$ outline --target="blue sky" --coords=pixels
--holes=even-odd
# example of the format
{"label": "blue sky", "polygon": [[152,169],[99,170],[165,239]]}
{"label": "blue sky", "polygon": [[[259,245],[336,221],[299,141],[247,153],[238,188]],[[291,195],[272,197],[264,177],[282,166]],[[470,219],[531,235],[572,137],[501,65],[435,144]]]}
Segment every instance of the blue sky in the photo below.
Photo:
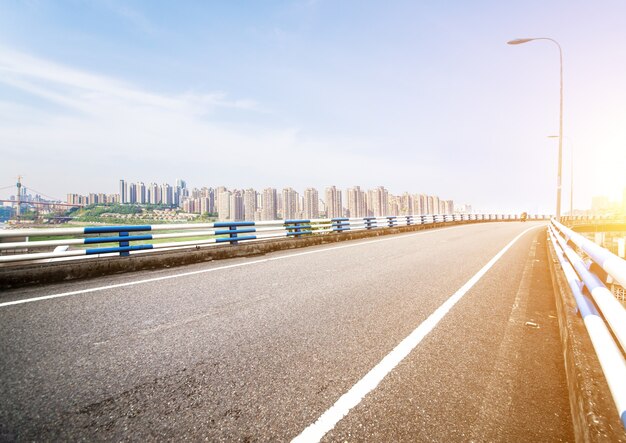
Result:
{"label": "blue sky", "polygon": [[19,173],[32,188],[60,197],[69,192],[116,192],[117,180],[171,182],[184,177],[191,186],[273,187],[386,186],[393,192],[431,193],[485,210],[548,212],[554,210],[557,142],[545,136],[558,133],[558,53],[553,44],[541,41],[508,47],[505,41],[518,37],[553,37],[563,45],[565,61],[565,124],[564,207],[569,208],[569,146],[575,147],[575,207],[589,207],[591,195],[610,194],[616,199],[626,185],[626,53],[625,4],[620,1],[435,2],[303,1],[244,2],[62,1],[1,1],[0,7],[0,187],[11,184]]}

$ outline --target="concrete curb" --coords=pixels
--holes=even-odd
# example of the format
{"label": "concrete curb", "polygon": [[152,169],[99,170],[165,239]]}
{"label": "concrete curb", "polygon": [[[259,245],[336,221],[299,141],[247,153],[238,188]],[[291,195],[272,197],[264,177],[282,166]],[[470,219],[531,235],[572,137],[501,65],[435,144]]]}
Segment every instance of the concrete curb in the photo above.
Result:
{"label": "concrete curb", "polygon": [[609,388],[597,358],[590,339],[576,305],[552,244],[547,241],[550,258],[550,270],[555,293],[556,303],[569,395],[575,437],[577,442],[626,442],[626,433],[622,426],[610,393]]}
{"label": "concrete curb", "polygon": [[230,258],[262,255],[271,252],[366,238],[472,223],[488,223],[497,221],[460,221],[408,226],[367,231],[332,233],[295,238],[276,239],[230,245],[202,247],[182,250],[152,252],[124,257],[95,258],[59,262],[43,263],[0,267],[0,289],[6,289],[41,284],[51,283],[145,270],[175,267],[196,263]]}

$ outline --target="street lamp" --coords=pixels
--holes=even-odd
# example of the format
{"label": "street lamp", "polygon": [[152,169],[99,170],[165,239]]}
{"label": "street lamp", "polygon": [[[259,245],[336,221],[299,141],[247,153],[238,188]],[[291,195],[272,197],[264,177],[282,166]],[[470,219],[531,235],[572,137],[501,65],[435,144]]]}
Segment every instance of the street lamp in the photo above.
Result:
{"label": "street lamp", "polygon": [[547,40],[553,42],[559,48],[560,74],[560,108],[559,131],[559,142],[558,163],[557,186],[557,195],[556,216],[557,220],[560,219],[561,211],[561,195],[562,161],[563,124],[563,64],[562,49],[559,43],[555,39],[544,37],[538,38],[519,38],[506,42],[510,45],[517,45],[536,40]]}
{"label": "street lamp", "polygon": [[[570,216],[574,215],[573,214],[573,185],[574,181],[573,177],[574,169],[573,164],[574,166],[574,149],[572,140],[569,136],[564,136],[565,139],[569,141],[570,153],[571,157],[570,162]],[[559,138],[559,135],[551,135],[546,137],[553,139]]]}

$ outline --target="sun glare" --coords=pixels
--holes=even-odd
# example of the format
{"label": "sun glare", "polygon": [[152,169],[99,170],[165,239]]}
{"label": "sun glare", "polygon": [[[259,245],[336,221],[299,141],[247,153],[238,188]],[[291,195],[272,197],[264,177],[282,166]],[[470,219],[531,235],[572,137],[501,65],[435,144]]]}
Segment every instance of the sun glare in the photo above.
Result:
{"label": "sun glare", "polygon": [[618,201],[622,199],[623,193],[626,186],[626,142],[621,142],[604,145],[606,146],[600,149],[594,150],[593,155],[594,166],[592,187],[595,195],[603,195],[608,197],[614,201]]}

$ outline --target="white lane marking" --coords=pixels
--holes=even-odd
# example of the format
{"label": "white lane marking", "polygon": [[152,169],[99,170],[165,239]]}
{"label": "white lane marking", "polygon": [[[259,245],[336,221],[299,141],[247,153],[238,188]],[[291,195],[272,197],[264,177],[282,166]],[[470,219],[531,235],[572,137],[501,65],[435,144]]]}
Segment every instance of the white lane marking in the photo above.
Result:
{"label": "white lane marking", "polygon": [[351,409],[358,405],[367,394],[374,390],[383,379],[436,327],[439,322],[451,309],[507,251],[516,241],[529,231],[539,227],[531,227],[522,232],[503,248],[469,280],[439,307],[431,315],[403,340],[347,392],[340,397],[337,401],[312,424],[305,429],[298,436],[293,439],[291,443],[318,442],[330,431],[334,428],[336,424],[348,414]]}
{"label": "white lane marking", "polygon": [[[251,265],[263,263],[276,260],[281,260],[294,257],[360,246],[387,241],[397,240],[424,234],[437,232],[441,232],[441,229],[429,229],[415,233],[396,236],[339,246],[323,248],[304,252],[296,253],[269,258],[240,263],[213,268],[187,272],[159,277],[104,286],[49,295],[18,300],[8,302],[0,303],[0,308],[9,306],[59,298],[102,291],[108,289],[112,289],[165,280],[217,271]],[[466,225],[446,227],[445,230],[457,229],[466,227]]]}

